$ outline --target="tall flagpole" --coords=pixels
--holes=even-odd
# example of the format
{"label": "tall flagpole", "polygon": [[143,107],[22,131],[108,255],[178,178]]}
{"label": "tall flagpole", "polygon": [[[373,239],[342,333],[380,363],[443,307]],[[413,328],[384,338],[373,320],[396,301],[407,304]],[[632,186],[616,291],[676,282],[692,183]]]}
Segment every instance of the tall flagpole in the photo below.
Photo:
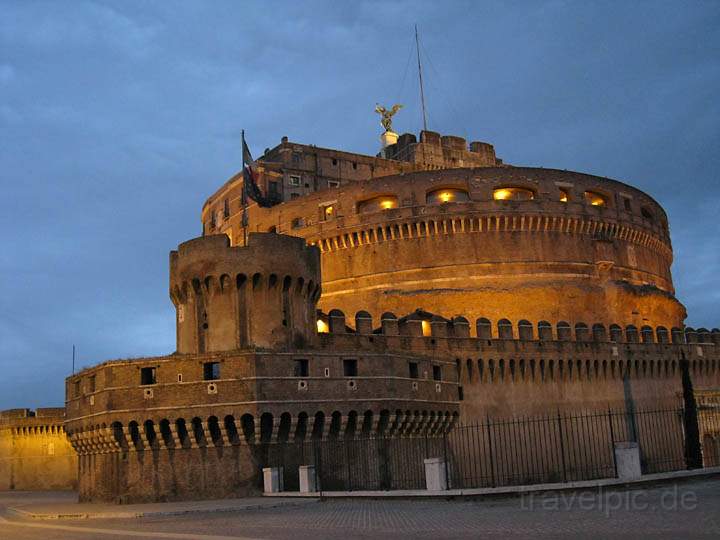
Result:
{"label": "tall flagpole", "polygon": [[422,110],[423,120],[423,127],[424,131],[427,131],[427,118],[426,113],[424,93],[422,73],[420,57],[419,48],[419,42],[417,24],[415,26],[415,39],[416,43],[417,59],[419,79],[420,90]]}
{"label": "tall flagpole", "polygon": [[244,128],[241,132],[241,141],[242,167],[243,183],[241,199],[242,199],[243,212],[242,216],[243,238],[243,245],[247,246],[248,235],[247,228],[248,230],[247,200],[247,179],[245,157],[245,149],[246,145],[244,137]]}

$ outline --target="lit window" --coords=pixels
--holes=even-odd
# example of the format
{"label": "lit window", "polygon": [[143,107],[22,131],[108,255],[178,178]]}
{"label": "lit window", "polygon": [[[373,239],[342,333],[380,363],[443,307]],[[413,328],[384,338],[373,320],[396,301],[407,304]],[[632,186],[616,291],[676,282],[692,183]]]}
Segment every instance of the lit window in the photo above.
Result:
{"label": "lit window", "polygon": [[504,187],[495,189],[494,188],[493,195],[494,200],[512,200],[521,201],[534,199],[535,194],[533,190],[520,187]]}
{"label": "lit window", "polygon": [[560,202],[568,203],[569,198],[567,190],[561,189],[560,190],[560,199],[559,197]]}
{"label": "lit window", "polygon": [[328,205],[326,206],[322,206],[320,209],[320,218],[323,222],[324,221],[331,219],[334,217],[334,209],[333,205]]}
{"label": "lit window", "polygon": [[328,333],[329,331],[329,327],[327,323],[322,320],[318,319],[317,322],[317,329],[318,333]]}
{"label": "lit window", "polygon": [[607,206],[607,198],[599,193],[591,191],[585,191],[584,196],[586,202],[593,206]]}
{"label": "lit window", "polygon": [[426,320],[422,320],[421,322],[422,332],[423,336],[431,336],[431,327],[430,323]]}
{"label": "lit window", "polygon": [[297,175],[290,175],[289,178],[289,184],[292,186],[300,186],[301,184],[301,177]]}
{"label": "lit window", "polygon": [[426,202],[429,204],[439,204],[455,202],[465,202],[469,201],[469,196],[467,192],[461,189],[445,188],[429,192],[426,197]]}
{"label": "lit window", "polygon": [[398,201],[397,197],[390,195],[385,196],[380,196],[360,202],[358,204],[358,213],[369,213],[396,208],[398,207]]}

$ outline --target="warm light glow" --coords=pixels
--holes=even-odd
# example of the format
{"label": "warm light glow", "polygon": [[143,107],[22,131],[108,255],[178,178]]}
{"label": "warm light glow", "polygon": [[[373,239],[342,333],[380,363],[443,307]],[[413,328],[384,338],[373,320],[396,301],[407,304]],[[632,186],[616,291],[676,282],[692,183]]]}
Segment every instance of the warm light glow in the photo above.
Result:
{"label": "warm light glow", "polygon": [[560,192],[560,202],[564,202],[564,203],[568,202],[568,194],[566,190],[561,189]]}
{"label": "warm light glow", "polygon": [[585,191],[584,195],[586,201],[593,206],[605,206],[607,203],[607,199],[602,195],[598,193],[591,191]]}
{"label": "warm light glow", "polygon": [[430,323],[426,320],[422,320],[421,323],[423,336],[431,336],[431,327]]}
{"label": "warm light glow", "polygon": [[464,202],[469,201],[469,196],[466,191],[459,189],[445,188],[447,189],[441,189],[428,193],[426,199],[427,203],[432,204],[440,204],[456,202]]}
{"label": "warm light glow", "polygon": [[393,209],[399,207],[397,197],[390,195],[383,195],[359,202],[357,206],[358,210],[358,213],[370,213],[383,210]]}
{"label": "warm light glow", "polygon": [[332,217],[333,211],[334,211],[333,206],[326,206],[324,212],[325,212],[325,216],[329,218],[330,217]]}
{"label": "warm light glow", "polygon": [[501,188],[498,188],[493,191],[493,196],[494,200],[530,200],[534,199],[534,193],[532,190],[520,187],[505,187]]}
{"label": "warm light glow", "polygon": [[327,333],[329,332],[329,328],[328,324],[323,321],[319,319],[318,321],[317,319],[317,329],[318,333]]}

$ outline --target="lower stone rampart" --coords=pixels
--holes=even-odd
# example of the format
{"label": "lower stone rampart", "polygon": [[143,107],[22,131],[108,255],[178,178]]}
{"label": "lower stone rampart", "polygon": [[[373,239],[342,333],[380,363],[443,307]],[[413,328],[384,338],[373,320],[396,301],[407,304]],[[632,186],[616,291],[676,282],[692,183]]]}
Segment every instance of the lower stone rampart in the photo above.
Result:
{"label": "lower stone rampart", "polygon": [[17,409],[0,412],[0,491],[9,490],[33,491],[38,490],[67,490],[76,489],[78,476],[77,457],[64,431],[64,408],[47,408],[34,411],[26,409]]}

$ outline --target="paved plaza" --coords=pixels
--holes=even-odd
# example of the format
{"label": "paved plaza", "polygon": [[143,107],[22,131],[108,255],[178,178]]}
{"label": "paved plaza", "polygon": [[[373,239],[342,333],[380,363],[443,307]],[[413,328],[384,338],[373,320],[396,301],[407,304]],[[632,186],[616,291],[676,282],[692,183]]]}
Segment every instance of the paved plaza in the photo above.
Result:
{"label": "paved plaza", "polygon": [[[471,500],[331,500],[259,507],[254,502],[234,510],[226,506],[210,512],[201,507],[198,512],[136,518],[60,519],[46,520],[30,519],[8,509],[14,508],[46,507],[71,501],[68,494],[46,494],[10,493],[0,494],[0,538],[25,540],[46,539],[104,539],[149,538],[213,540],[291,538],[295,540],[327,538],[357,539],[378,538],[408,539],[493,538],[607,538],[619,539],[654,538],[720,538],[720,480],[712,478],[660,484],[640,489],[616,489],[577,491],[519,497],[487,498]],[[183,508],[168,505],[168,510]]]}

